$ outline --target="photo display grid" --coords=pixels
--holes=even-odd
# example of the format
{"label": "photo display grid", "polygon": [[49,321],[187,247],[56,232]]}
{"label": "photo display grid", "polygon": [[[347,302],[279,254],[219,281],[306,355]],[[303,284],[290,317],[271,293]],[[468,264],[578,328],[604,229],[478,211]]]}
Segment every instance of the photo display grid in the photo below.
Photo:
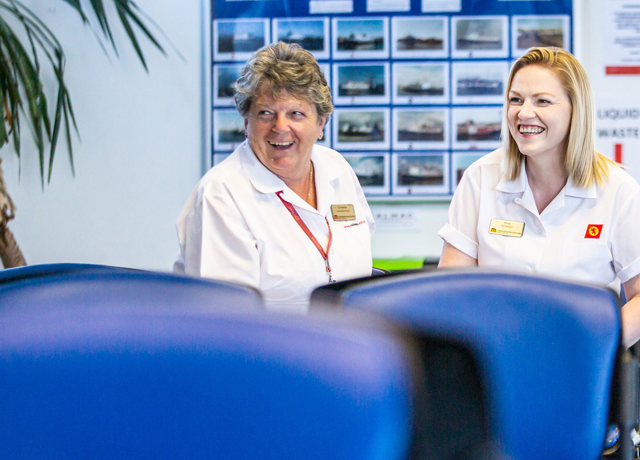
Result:
{"label": "photo display grid", "polygon": [[499,147],[504,93],[511,63],[532,46],[557,46],[572,51],[572,1],[536,2],[507,2],[499,0],[407,0],[391,2],[387,0],[255,0],[247,3],[234,0],[212,0],[211,55],[212,108],[211,125],[211,165],[223,161],[244,139],[244,123],[234,106],[232,85],[248,58],[262,46],[279,41],[298,43],[316,57],[331,89],[335,108],[318,143],[339,151],[353,167],[368,197],[451,196],[467,167],[483,155]]}

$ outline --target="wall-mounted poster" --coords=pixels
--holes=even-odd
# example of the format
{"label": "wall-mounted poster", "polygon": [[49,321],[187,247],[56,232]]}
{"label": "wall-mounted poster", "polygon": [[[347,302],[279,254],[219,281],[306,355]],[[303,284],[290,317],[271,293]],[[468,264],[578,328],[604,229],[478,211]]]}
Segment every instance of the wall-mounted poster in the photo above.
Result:
{"label": "wall-mounted poster", "polygon": [[392,58],[447,58],[449,54],[449,31],[448,26],[449,22],[446,16],[435,17],[425,16],[420,17],[396,17],[392,18]]}
{"label": "wall-mounted poster", "polygon": [[248,59],[262,46],[278,41],[298,44],[313,54],[330,88],[334,109],[317,144],[335,149],[347,158],[359,177],[366,194],[379,200],[386,195],[407,200],[411,197],[448,196],[454,191],[463,172],[473,160],[500,146],[504,101],[509,68],[515,60],[531,46],[559,46],[571,51],[573,0],[534,1],[476,0],[472,1],[452,0],[220,0],[211,2],[211,63],[206,80],[211,82],[211,165],[225,158],[244,138],[243,119],[235,112],[232,85]]}
{"label": "wall-mounted poster", "polygon": [[458,61],[452,63],[452,102],[455,104],[501,104],[503,101],[506,82],[509,71],[509,63],[505,61]]}
{"label": "wall-mounted poster", "polygon": [[469,17],[461,16],[452,18],[452,57],[457,58],[507,58],[509,49],[507,16],[481,16]]}
{"label": "wall-mounted poster", "polygon": [[466,108],[452,108],[453,149],[492,149],[497,147],[500,142],[500,138],[502,122],[502,109],[499,107],[470,107]]}
{"label": "wall-mounted poster", "polygon": [[329,56],[329,22],[328,18],[278,18],[273,21],[274,35],[274,41],[283,41],[289,43],[297,43],[310,52],[318,59],[327,59]]}
{"label": "wall-mounted poster", "polygon": [[349,152],[344,154],[345,159],[349,162],[357,176],[360,183],[365,193],[371,195],[384,195],[389,194],[390,188],[390,175],[389,156],[388,152],[382,153],[372,152],[374,153],[356,153]]}
{"label": "wall-mounted poster", "polygon": [[270,42],[270,28],[268,19],[236,19],[232,20],[214,20],[213,27],[213,49],[214,61],[219,60],[238,60],[245,61],[258,49]]}
{"label": "wall-mounted poster", "polygon": [[559,15],[555,16],[514,16],[511,18],[512,22],[512,43],[513,55],[516,57],[525,53],[528,48],[538,46],[554,46],[566,49],[570,49],[570,40],[569,17],[566,15]]}
{"label": "wall-mounted poster", "polygon": [[232,151],[245,140],[244,129],[244,121],[235,108],[231,109],[219,109],[214,112],[213,123],[214,127],[213,134],[213,145],[214,151]]}
{"label": "wall-mounted poster", "polygon": [[394,104],[447,104],[450,102],[449,95],[449,62],[399,62],[393,64],[393,79],[394,83],[393,100]]}
{"label": "wall-mounted poster", "polygon": [[389,139],[389,108],[361,108],[357,109],[345,108],[337,108],[334,112],[334,121],[333,125],[334,129],[334,148],[341,150],[388,150],[390,142]]}
{"label": "wall-mounted poster", "polygon": [[447,149],[449,146],[449,108],[422,107],[420,108],[412,107],[402,108],[394,108],[393,115],[394,137],[393,146],[395,150]]}
{"label": "wall-mounted poster", "polygon": [[244,64],[236,63],[232,64],[215,64],[213,70],[213,99],[214,105],[231,106],[235,105],[233,97],[234,92],[233,87],[234,82],[236,81]]}
{"label": "wall-mounted poster", "polygon": [[377,59],[389,57],[388,18],[375,16],[370,18],[334,18],[332,24],[333,52],[332,54],[334,59]]}
{"label": "wall-mounted poster", "polygon": [[355,105],[366,104],[381,104],[388,103],[390,99],[388,86],[389,78],[389,64],[386,62],[379,62],[361,63],[357,62],[355,63],[344,63],[334,64],[333,71],[333,78],[334,100],[334,104],[351,104]]}
{"label": "wall-mounted poster", "polygon": [[394,155],[392,163],[393,189],[395,194],[404,195],[425,194],[423,193],[436,194],[449,194],[449,186],[448,155],[444,152],[436,152],[432,153],[422,152],[414,153],[399,153]]}

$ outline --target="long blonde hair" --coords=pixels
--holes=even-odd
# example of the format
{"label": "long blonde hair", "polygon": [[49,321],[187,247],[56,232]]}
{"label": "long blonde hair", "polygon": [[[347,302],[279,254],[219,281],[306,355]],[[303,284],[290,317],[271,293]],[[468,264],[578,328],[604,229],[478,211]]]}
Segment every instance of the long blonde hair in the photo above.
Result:
{"label": "long blonde hair", "polygon": [[582,187],[588,187],[595,183],[601,184],[608,178],[610,165],[618,164],[596,151],[595,143],[595,105],[593,93],[585,70],[574,56],[564,49],[553,47],[535,47],[530,49],[514,63],[511,69],[505,94],[502,133],[504,153],[504,168],[507,179],[514,180],[519,176],[524,158],[520,151],[508,128],[507,117],[509,95],[516,72],[529,65],[538,65],[551,70],[559,79],[571,102],[572,112],[564,162],[567,172],[575,184]]}

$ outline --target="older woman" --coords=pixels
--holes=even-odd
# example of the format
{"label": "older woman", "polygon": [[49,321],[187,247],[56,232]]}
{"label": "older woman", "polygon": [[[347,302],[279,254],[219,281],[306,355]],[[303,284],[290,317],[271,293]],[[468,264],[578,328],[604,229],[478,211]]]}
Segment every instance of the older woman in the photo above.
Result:
{"label": "older woman", "polygon": [[330,90],[323,74],[313,56],[299,46],[280,42],[258,50],[245,66],[235,85],[235,100],[237,109],[244,119],[246,140],[229,157],[206,173],[190,196],[177,222],[180,250],[174,269],[190,274],[246,284],[260,289],[268,306],[304,312],[307,308],[311,291],[320,284],[372,274],[371,235],[374,229],[373,218],[356,176],[347,162],[337,151],[314,144],[323,134],[323,129],[333,109]]}
{"label": "older woman", "polygon": [[515,62],[510,72],[504,106],[503,148],[484,156],[468,168],[452,200],[448,222],[438,234],[445,240],[439,267],[479,265],[517,269],[606,285],[619,289],[621,282],[628,301],[622,310],[623,340],[627,346],[633,345],[640,337],[640,186],[621,167],[596,151],[594,129],[594,100],[585,71],[569,52],[555,48],[533,48]]}

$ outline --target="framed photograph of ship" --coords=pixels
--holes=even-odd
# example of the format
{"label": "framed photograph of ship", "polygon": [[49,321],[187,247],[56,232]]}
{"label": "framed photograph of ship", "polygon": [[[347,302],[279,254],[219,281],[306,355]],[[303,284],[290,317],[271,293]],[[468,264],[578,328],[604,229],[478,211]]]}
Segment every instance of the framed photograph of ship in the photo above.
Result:
{"label": "framed photograph of ship", "polygon": [[389,57],[388,17],[363,17],[353,18],[332,18],[332,59],[384,59]]}
{"label": "framed photograph of ship", "polygon": [[445,149],[449,147],[449,108],[420,108],[410,107],[408,108],[397,108],[393,109],[393,123],[394,129],[393,148],[399,150]]}
{"label": "framed photograph of ship", "polygon": [[393,95],[393,104],[447,104],[450,102],[449,91],[449,62],[397,62],[392,64],[393,80],[394,84]]}
{"label": "framed photograph of ship", "polygon": [[213,112],[213,146],[214,150],[234,150],[239,144],[243,142],[245,138],[244,133],[244,120],[240,115],[235,108],[230,109],[218,109]]}
{"label": "framed photograph of ship", "polygon": [[454,192],[461,179],[464,172],[472,163],[489,152],[490,151],[469,151],[467,152],[454,152],[451,157],[451,181],[452,193]]}
{"label": "framed photograph of ship", "polygon": [[390,99],[388,86],[389,78],[389,65],[387,62],[377,63],[355,63],[351,62],[348,64],[333,64],[333,80],[334,104],[384,104],[389,103]]}
{"label": "framed photograph of ship", "polygon": [[454,58],[508,58],[509,43],[508,38],[508,25],[507,16],[476,16],[472,17],[460,16],[451,18],[452,22],[451,56]]}
{"label": "framed photograph of ship", "polygon": [[391,19],[391,52],[393,58],[447,58],[449,55],[449,39],[448,18],[445,16],[431,16],[427,17],[423,16],[412,17],[398,16]]}
{"label": "framed photograph of ship", "polygon": [[297,43],[305,49],[309,51],[314,55],[316,59],[328,59],[330,50],[329,35],[329,22],[328,18],[276,18],[273,22],[273,27],[274,41],[283,41],[289,43]]}
{"label": "framed photograph of ship", "polygon": [[389,126],[389,108],[335,108],[333,118],[333,147],[337,150],[388,150],[390,145]]}
{"label": "framed photograph of ship", "polygon": [[414,153],[397,153],[392,156],[392,189],[394,195],[433,194],[449,194],[449,184],[448,155],[444,152],[431,153],[423,152],[418,152]]}
{"label": "framed photograph of ship", "polygon": [[255,51],[264,46],[270,42],[270,34],[269,19],[265,18],[248,19],[218,20],[213,20],[213,41],[212,45],[213,49],[214,61],[245,61],[249,59]]}
{"label": "framed photograph of ship", "polygon": [[452,149],[466,149],[470,150],[481,149],[493,149],[498,147],[500,143],[502,112],[502,107],[475,107],[461,108],[457,107],[452,109],[452,128],[453,132]]}
{"label": "framed photograph of ship", "polygon": [[528,48],[536,46],[554,46],[566,49],[570,49],[570,23],[569,16],[563,15],[550,15],[546,16],[514,16],[511,18],[512,26],[512,52],[515,57],[518,57],[525,53]]}
{"label": "framed photograph of ship", "polygon": [[451,66],[452,76],[452,102],[455,104],[498,104],[503,103],[504,91],[509,70],[509,63],[506,61],[466,61],[462,62],[453,62]]}
{"label": "framed photograph of ship", "polygon": [[237,79],[244,64],[237,63],[232,64],[216,64],[213,68],[213,101],[214,105],[230,106],[234,106],[235,104],[233,97],[233,84]]}
{"label": "framed photograph of ship", "polygon": [[390,192],[390,178],[389,153],[382,153],[372,152],[370,153],[344,153],[343,155],[355,172],[366,195],[388,195]]}

